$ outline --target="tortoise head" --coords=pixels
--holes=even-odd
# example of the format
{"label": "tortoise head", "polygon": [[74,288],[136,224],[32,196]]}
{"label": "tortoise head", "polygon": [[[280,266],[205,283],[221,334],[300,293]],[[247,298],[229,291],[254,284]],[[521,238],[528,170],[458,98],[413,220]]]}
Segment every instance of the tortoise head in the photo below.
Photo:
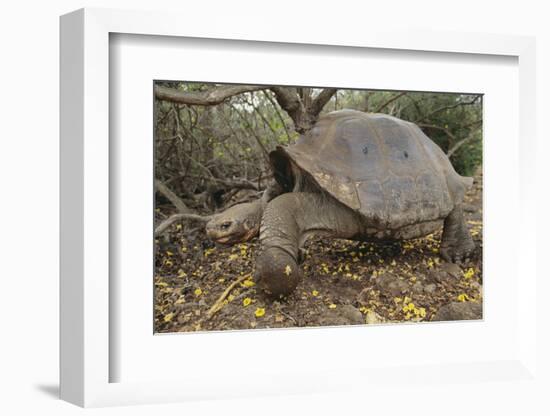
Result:
{"label": "tortoise head", "polygon": [[256,201],[234,205],[223,212],[215,215],[206,225],[207,236],[216,242],[228,245],[247,241],[258,235],[259,231],[262,212],[262,205],[260,199]]}

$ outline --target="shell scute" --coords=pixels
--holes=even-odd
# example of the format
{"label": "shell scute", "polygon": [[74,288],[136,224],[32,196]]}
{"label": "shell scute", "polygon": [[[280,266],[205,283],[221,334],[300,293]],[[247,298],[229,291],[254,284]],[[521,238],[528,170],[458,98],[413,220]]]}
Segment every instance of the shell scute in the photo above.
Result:
{"label": "shell scute", "polygon": [[342,110],[322,116],[313,129],[294,144],[276,151],[292,160],[298,167],[309,174],[321,188],[346,205],[362,214],[374,227],[397,229],[412,224],[444,218],[463,197],[465,191],[471,183],[471,178],[464,178],[457,174],[444,152],[414,124],[383,114],[372,114],[351,110]]}

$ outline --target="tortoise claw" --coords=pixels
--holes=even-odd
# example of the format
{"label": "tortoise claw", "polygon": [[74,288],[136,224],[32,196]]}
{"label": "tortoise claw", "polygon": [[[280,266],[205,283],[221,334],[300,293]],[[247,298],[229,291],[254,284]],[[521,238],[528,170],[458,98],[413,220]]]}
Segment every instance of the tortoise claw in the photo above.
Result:
{"label": "tortoise claw", "polygon": [[469,261],[472,254],[475,249],[475,245],[472,241],[472,244],[465,244],[461,246],[459,245],[447,247],[441,247],[440,250],[441,257],[448,262],[452,262],[457,264],[464,263]]}

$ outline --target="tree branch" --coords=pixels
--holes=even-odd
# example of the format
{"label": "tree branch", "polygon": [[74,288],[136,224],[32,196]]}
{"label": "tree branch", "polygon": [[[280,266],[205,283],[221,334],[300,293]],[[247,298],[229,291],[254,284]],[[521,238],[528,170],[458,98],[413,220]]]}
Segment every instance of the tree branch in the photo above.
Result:
{"label": "tree branch", "polygon": [[472,134],[471,135],[459,141],[451,147],[447,153],[447,156],[450,157],[463,145],[469,141],[475,138],[475,136],[476,135]]}
{"label": "tree branch", "polygon": [[172,191],[161,181],[155,178],[155,183],[156,189],[172,203],[177,209],[181,213],[189,214],[192,213],[192,210],[186,206],[186,204]]}
{"label": "tree branch", "polygon": [[176,89],[158,85],[154,86],[155,97],[160,100],[168,101],[181,104],[195,105],[210,106],[220,104],[230,97],[247,92],[256,91],[266,89],[266,86],[234,85],[221,86],[205,91],[197,92],[181,91]]}
{"label": "tree branch", "polygon": [[291,135],[287,128],[286,123],[282,116],[278,106],[276,105],[275,104],[272,98],[269,93],[264,90],[263,93],[266,98],[270,103],[272,106],[284,129],[288,139],[289,144],[291,141]]}
{"label": "tree branch", "polygon": [[414,123],[418,123],[425,120],[433,115],[445,110],[453,109],[457,107],[469,105],[476,103],[480,96],[476,96],[470,101],[461,101],[452,105],[449,105],[441,107],[433,111],[427,115],[422,116],[419,118],[413,121]]}
{"label": "tree branch", "polygon": [[156,237],[162,234],[174,223],[183,219],[193,220],[205,223],[209,221],[213,216],[202,216],[197,214],[185,213],[178,213],[174,214],[165,220],[155,229],[154,233],[155,237]]}
{"label": "tree branch", "polygon": [[276,99],[279,104],[291,117],[294,121],[295,116],[292,115],[299,111],[301,106],[300,102],[296,88],[286,87],[281,87],[273,86],[269,89],[275,94]]}
{"label": "tree branch", "polygon": [[337,92],[337,88],[324,88],[313,101],[311,106],[310,113],[318,116],[324,107],[330,100],[335,93]]}
{"label": "tree branch", "polygon": [[[269,88],[275,95],[277,101],[283,110],[285,110],[293,121],[295,129],[298,133],[303,134],[310,130],[316,122],[319,114],[330,99],[337,91],[335,88],[329,88],[323,89],[313,101],[300,98],[299,92],[296,88],[290,87],[280,87],[274,86]],[[300,90],[304,94],[304,98],[308,98],[307,93],[307,89]]]}
{"label": "tree branch", "polygon": [[374,112],[374,113],[378,113],[390,104],[399,98],[408,93],[406,91],[398,94],[389,99],[377,108]]}
{"label": "tree branch", "polygon": [[447,129],[443,127],[435,125],[423,123],[418,123],[418,126],[422,128],[437,130],[441,131],[447,135],[452,141],[453,143],[456,142],[456,136]]}

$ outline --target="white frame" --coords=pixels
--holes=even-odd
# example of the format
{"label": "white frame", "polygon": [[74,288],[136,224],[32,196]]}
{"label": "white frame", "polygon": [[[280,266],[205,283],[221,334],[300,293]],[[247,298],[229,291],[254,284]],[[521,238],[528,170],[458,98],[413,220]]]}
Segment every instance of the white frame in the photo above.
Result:
{"label": "white frame", "polygon": [[[533,38],[497,35],[411,31],[401,32],[392,28],[387,31],[351,28],[328,36],[321,28],[302,32],[298,29],[279,32],[275,25],[265,24],[251,32],[247,37],[234,35],[230,23],[221,21],[204,29],[200,22],[185,20],[176,14],[92,9],[83,9],[61,17],[61,353],[61,398],[82,406],[96,406],[174,401],[213,397],[204,381],[191,380],[179,383],[109,383],[109,230],[109,33],[118,33],[242,40],[443,52],[507,55],[519,58],[520,118],[521,210],[523,214],[518,225],[521,264],[527,265],[518,292],[518,318],[521,324],[519,356],[497,366],[496,370],[516,375],[518,379],[536,376],[536,320],[526,318],[536,315],[535,295],[536,281],[534,250],[529,250],[529,242],[535,241],[536,218],[531,213],[535,212],[534,186],[528,179],[535,170],[535,153],[528,151],[535,143],[535,42]],[[290,384],[283,373],[279,378],[289,386],[285,392],[309,392],[342,388],[341,379],[306,387],[297,382]],[[383,377],[390,379],[396,370],[381,369],[371,374],[372,379]],[[428,379],[444,367],[422,369],[423,376]],[[465,367],[475,372],[495,363],[480,363]],[[225,397],[235,397],[239,394],[229,390]],[[267,394],[258,387],[257,394]]]}

